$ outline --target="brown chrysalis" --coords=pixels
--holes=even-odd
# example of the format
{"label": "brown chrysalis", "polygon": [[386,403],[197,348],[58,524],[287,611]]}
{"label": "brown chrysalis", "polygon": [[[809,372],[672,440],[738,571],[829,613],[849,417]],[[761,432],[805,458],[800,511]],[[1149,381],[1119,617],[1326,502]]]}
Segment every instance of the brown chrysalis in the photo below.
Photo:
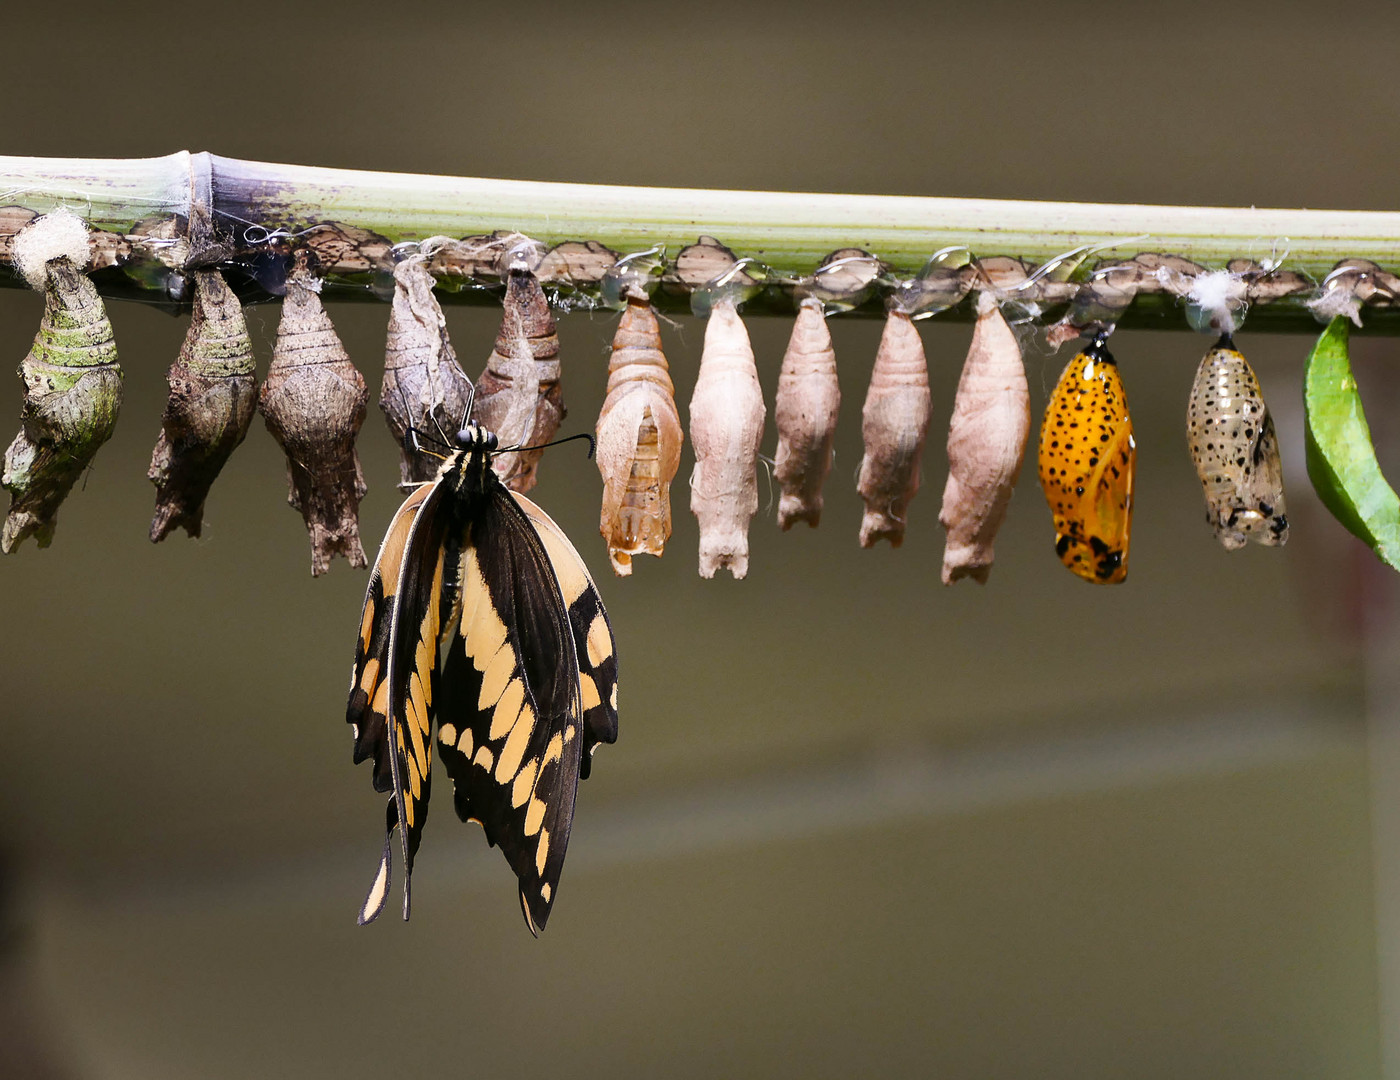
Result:
{"label": "brown chrysalis", "polygon": [[358,532],[358,504],[367,490],[354,445],[363,421],[369,396],[364,378],[350,361],[318,296],[321,284],[302,262],[289,275],[271,365],[259,395],[259,406],[268,428],[287,454],[290,505],[301,511],[311,539],[313,576],[325,573],[333,556],[342,554],[353,566],[362,567],[367,563]]}
{"label": "brown chrysalis", "polygon": [[[565,416],[560,379],[558,336],[548,303],[534,272],[516,262],[509,269],[502,321],[493,351],[478,382],[472,418],[497,435],[500,447],[537,447],[550,440]],[[536,449],[496,454],[492,467],[508,488],[527,493],[536,484],[536,468],[542,451]]]}
{"label": "brown chrysalis", "polygon": [[446,330],[444,314],[433,292],[434,282],[422,259],[408,259],[396,264],[393,271],[395,286],[388,328],[383,379],[378,403],[400,448],[402,484],[407,485],[434,480],[442,463],[441,457],[417,450],[405,440],[412,429],[436,441],[449,442],[465,421],[473,384],[457,362]]}
{"label": "brown chrysalis", "polygon": [[217,269],[194,270],[195,296],[190,326],[177,358],[167,373],[169,394],[147,476],[157,488],[156,507],[149,538],[156,543],[180,526],[192,537],[200,536],[205,500],[222,467],[246,435],[256,407],[255,361],[241,305]]}

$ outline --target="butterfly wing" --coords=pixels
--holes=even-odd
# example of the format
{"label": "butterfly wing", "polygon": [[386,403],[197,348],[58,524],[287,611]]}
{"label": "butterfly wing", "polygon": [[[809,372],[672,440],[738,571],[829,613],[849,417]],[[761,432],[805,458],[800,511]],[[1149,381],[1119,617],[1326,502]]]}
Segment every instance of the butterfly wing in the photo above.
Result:
{"label": "butterfly wing", "polygon": [[583,712],[574,637],[560,585],[544,542],[527,515],[499,483],[492,482],[468,515],[458,577],[460,620],[444,664],[440,703],[439,748],[454,785],[454,801],[459,818],[483,824],[489,844],[500,847],[518,879],[523,912],[533,934],[539,934],[547,922],[569,838],[581,761]]}
{"label": "butterfly wing", "polygon": [[426,815],[430,789],[431,729],[437,685],[437,657],[445,563],[444,549],[449,516],[443,511],[447,493],[441,484],[428,484],[415,489],[396,514],[380,550],[367,594],[347,714],[356,734],[355,762],[375,757],[374,788],[392,793],[386,809],[386,836],[380,867],[358,918],[363,925],[381,913],[389,891],[392,835],[400,825],[400,847],[405,865],[404,918],[409,917],[411,872]]}
{"label": "butterfly wing", "polygon": [[373,756],[375,763],[373,782],[376,791],[390,791],[392,784],[387,744],[387,676],[389,639],[403,557],[414,521],[432,485],[424,484],[414,490],[396,512],[381,544],[369,581],[362,613],[361,631],[357,641],[346,720],[351,725],[355,742],[353,760],[357,764]]}
{"label": "butterfly wing", "polygon": [[512,491],[514,498],[536,529],[554,569],[569,616],[579,668],[579,679],[583,712],[584,744],[581,756],[580,779],[588,779],[592,755],[598,745],[615,743],[618,732],[617,695],[617,653],[612,629],[595,584],[584,562],[563,531],[544,511],[524,495]]}

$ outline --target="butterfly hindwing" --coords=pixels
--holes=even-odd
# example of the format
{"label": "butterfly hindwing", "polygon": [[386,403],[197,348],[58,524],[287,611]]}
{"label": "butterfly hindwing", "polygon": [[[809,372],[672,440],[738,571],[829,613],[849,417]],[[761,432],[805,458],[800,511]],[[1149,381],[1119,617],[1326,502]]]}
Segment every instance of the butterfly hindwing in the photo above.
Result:
{"label": "butterfly hindwing", "polygon": [[[446,494],[440,485],[424,485],[411,495],[394,519],[372,576],[362,623],[361,644],[366,652],[363,672],[358,659],[348,712],[357,733],[356,761],[374,753],[376,789],[392,791],[386,810],[386,839],[380,867],[359,917],[361,924],[372,920],[381,912],[389,891],[392,834],[401,823],[400,846],[405,866],[404,917],[409,916],[411,871],[426,816],[431,774],[431,731],[438,682],[437,659],[444,571],[444,538],[450,519],[444,508]],[[366,689],[373,673],[374,693]]]}
{"label": "butterfly hindwing", "polygon": [[598,745],[615,743],[618,732],[617,695],[617,654],[611,626],[594,582],[584,562],[563,531],[541,508],[520,493],[511,493],[535,527],[554,569],[569,616],[578,664],[584,729],[584,743],[580,765],[580,778],[588,779],[592,754]]}
{"label": "butterfly hindwing", "polygon": [[499,484],[492,483],[468,516],[459,562],[460,622],[444,663],[440,703],[439,747],[453,783],[458,816],[482,823],[490,844],[499,846],[518,878],[522,908],[532,932],[538,933],[547,922],[569,838],[583,742],[577,656],[570,620],[546,545],[523,510]]}
{"label": "butterfly hindwing", "polygon": [[400,570],[411,530],[423,501],[429,494],[432,485],[425,484],[416,489],[405,501],[396,513],[381,545],[368,584],[355,656],[346,720],[351,724],[355,740],[353,760],[357,764],[373,756],[375,791],[386,792],[392,788],[391,768],[387,747],[388,651]]}

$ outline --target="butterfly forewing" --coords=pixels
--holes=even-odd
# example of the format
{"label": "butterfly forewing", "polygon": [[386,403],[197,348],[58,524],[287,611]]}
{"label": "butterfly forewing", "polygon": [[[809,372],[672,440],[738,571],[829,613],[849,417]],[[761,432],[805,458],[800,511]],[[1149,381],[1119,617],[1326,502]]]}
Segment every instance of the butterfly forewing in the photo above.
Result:
{"label": "butterfly forewing", "polygon": [[[381,912],[389,891],[392,833],[401,823],[400,846],[405,865],[404,916],[409,917],[411,872],[427,811],[432,755],[431,730],[438,684],[437,659],[444,571],[444,540],[451,516],[445,512],[446,492],[433,484],[416,490],[396,517],[377,563],[362,621],[362,644],[368,639],[371,653],[366,660],[377,665],[375,694],[371,697],[363,689],[364,675],[353,685],[349,711],[354,718],[362,692],[369,698],[369,721],[377,726],[371,741],[362,747],[357,739],[357,760],[374,752],[376,789],[392,791],[386,810],[386,839],[380,867],[360,915],[360,923],[371,921]],[[386,592],[393,559],[398,563],[392,594]],[[378,591],[379,615],[372,620],[369,613]]]}
{"label": "butterfly forewing", "polygon": [[511,493],[535,527],[554,569],[569,616],[579,670],[580,695],[583,710],[584,744],[580,762],[581,778],[589,777],[592,754],[598,744],[614,744],[618,733],[616,648],[611,626],[594,582],[581,557],[558,525],[539,507],[522,494]]}
{"label": "butterfly forewing", "polygon": [[439,746],[454,787],[457,815],[483,824],[489,843],[499,846],[517,876],[524,913],[533,933],[544,929],[567,847],[580,766],[582,714],[574,640],[560,587],[544,544],[526,515],[499,484],[493,484],[469,519],[459,567],[460,621],[444,665],[440,705]]}

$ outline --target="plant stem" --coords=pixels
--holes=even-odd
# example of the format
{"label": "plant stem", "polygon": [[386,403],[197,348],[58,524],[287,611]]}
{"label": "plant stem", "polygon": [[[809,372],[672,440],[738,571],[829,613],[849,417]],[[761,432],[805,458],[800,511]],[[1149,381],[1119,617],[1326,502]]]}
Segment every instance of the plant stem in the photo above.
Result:
{"label": "plant stem", "polygon": [[[292,242],[307,229],[330,221],[371,233],[392,244],[440,235],[457,237],[512,230],[549,245],[564,241],[594,241],[622,253],[664,244],[670,256],[705,233],[789,279],[809,275],[825,255],[852,246],[875,253],[899,275],[913,275],[939,248],[964,247],[979,257],[1008,254],[1039,263],[1085,244],[1102,245],[1115,262],[1145,252],[1169,252],[1215,268],[1235,258],[1283,258],[1285,267],[1320,279],[1343,257],[1365,257],[1389,269],[1400,268],[1400,213],[1060,203],[914,197],[666,189],[426,176],[259,163],[183,152],[155,159],[59,159],[0,157],[0,203],[41,213],[63,204],[84,215],[94,228],[128,236],[142,219],[174,219],[193,250],[190,266],[204,261],[240,265],[271,244]],[[98,280],[104,291],[160,299],[158,283],[138,274],[136,284]],[[1297,297],[1273,304],[1287,328],[1315,327]],[[141,261],[143,246],[137,239],[133,254],[113,257],[118,266]],[[0,255],[6,255],[13,228],[0,219]],[[332,265],[332,279],[355,280],[355,267]],[[143,252],[170,266],[175,256],[154,246]]]}

